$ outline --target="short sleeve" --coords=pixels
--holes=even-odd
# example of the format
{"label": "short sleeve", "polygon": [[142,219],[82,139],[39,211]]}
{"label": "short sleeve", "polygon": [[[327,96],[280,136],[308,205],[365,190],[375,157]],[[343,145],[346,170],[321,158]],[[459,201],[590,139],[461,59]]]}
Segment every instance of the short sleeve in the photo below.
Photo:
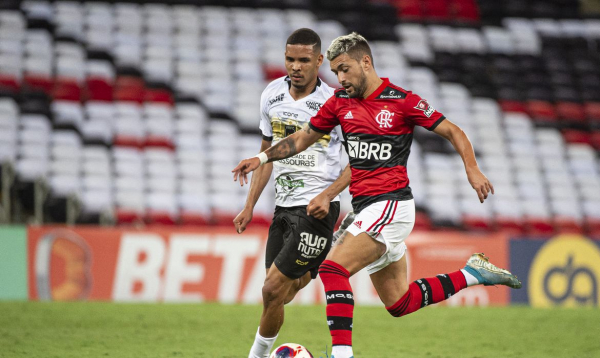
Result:
{"label": "short sleeve", "polygon": [[416,125],[421,126],[429,130],[433,130],[445,119],[444,115],[433,108],[426,100],[411,92],[409,92],[404,103],[404,109],[405,117]]}
{"label": "short sleeve", "polygon": [[332,96],[327,100],[315,116],[312,117],[309,124],[310,128],[318,132],[327,134],[331,132],[333,128],[339,125],[339,120],[337,117],[335,110],[335,104],[334,102],[336,97]]}
{"label": "short sleeve", "polygon": [[264,91],[261,95],[260,106],[260,119],[259,128],[263,137],[263,139],[271,142],[273,138],[273,134],[271,122],[268,112],[267,97],[266,92],[268,91]]}

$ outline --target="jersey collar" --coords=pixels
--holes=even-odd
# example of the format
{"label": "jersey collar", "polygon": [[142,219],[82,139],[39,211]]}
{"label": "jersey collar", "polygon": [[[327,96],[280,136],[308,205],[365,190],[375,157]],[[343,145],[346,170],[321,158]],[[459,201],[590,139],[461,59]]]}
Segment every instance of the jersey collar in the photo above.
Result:
{"label": "jersey collar", "polygon": [[388,78],[381,78],[381,80],[383,80],[382,84],[370,95],[366,98],[366,100],[370,100],[374,99],[381,94],[386,87],[390,84],[390,82]]}

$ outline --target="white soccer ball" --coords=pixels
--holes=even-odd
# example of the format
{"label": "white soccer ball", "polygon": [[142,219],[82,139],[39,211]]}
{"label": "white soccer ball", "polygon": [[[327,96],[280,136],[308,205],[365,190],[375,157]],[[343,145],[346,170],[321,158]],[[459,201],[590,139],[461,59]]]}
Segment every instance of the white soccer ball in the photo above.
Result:
{"label": "white soccer ball", "polygon": [[314,358],[312,354],[304,347],[301,345],[293,343],[285,343],[276,348],[271,354],[269,358]]}

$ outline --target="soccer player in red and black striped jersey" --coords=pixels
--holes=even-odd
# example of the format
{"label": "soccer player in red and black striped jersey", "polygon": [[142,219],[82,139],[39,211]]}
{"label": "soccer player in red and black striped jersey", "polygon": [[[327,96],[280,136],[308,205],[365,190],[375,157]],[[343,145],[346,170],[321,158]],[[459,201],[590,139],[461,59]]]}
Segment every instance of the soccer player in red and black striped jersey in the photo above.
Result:
{"label": "soccer player in red and black striped jersey", "polygon": [[332,358],[352,358],[352,323],[354,300],[349,277],[364,268],[368,270],[373,284],[390,314],[396,317],[404,316],[428,305],[445,300],[460,290],[472,285],[504,285],[518,289],[522,285],[514,275],[491,264],[483,254],[472,254],[464,268],[453,272],[409,282],[407,277],[406,246],[404,242],[414,226],[415,209],[406,169],[414,126],[422,126],[449,140],[463,160],[468,179],[482,204],[494,188],[478,167],[471,143],[463,131],[437,111],[424,99],[377,76],[370,47],[362,35],[352,34],[335,38],[327,52],[331,69],[337,76],[342,87],[328,100],[311,120],[310,125],[281,141],[256,157],[243,160],[234,170],[234,180],[247,180],[246,175],[264,163],[283,159],[300,152],[329,132],[337,125],[341,125],[347,148],[352,174],[350,189],[355,216],[354,220],[338,240],[318,270],[324,285],[327,304],[327,320],[332,338]]}

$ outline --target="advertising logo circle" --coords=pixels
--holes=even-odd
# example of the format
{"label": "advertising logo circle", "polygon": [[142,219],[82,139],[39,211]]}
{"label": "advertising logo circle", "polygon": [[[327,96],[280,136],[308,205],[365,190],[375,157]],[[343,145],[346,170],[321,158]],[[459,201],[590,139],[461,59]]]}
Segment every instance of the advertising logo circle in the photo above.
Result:
{"label": "advertising logo circle", "polygon": [[600,247],[590,240],[579,236],[561,236],[545,243],[536,255],[530,268],[528,290],[530,304],[534,307],[549,307],[558,306],[567,307],[590,306],[599,307],[600,253]]}

